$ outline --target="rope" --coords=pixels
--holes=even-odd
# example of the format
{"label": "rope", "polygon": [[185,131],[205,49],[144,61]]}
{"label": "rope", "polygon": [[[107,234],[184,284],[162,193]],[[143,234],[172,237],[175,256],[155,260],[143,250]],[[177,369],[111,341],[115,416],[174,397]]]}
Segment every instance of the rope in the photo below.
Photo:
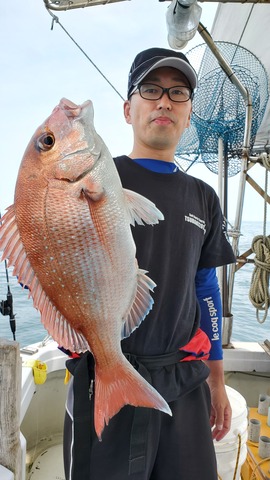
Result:
{"label": "rope", "polygon": [[241,436],[242,435],[238,434],[238,448],[236,462],[234,473],[233,480],[236,480],[237,476],[237,472],[239,464],[239,461],[241,449],[241,444],[242,444],[241,440]]}
{"label": "rope", "polygon": [[255,473],[259,466],[266,462],[270,460],[270,457],[268,457],[264,459],[258,463],[257,464],[253,470],[250,477],[250,480],[256,480],[256,478]]}
{"label": "rope", "polygon": [[[249,298],[254,307],[257,309],[256,313],[258,322],[262,324],[266,319],[269,307],[269,302],[270,298],[269,287],[270,259],[270,236],[260,235],[254,237],[251,248],[253,253],[255,253],[254,264],[255,262],[255,267],[252,275],[250,289],[249,294]],[[259,311],[261,311],[264,310],[264,315],[262,319],[259,318]]]}
{"label": "rope", "polygon": [[[236,461],[234,472],[233,479],[231,480],[236,480],[237,478],[237,471],[238,471],[240,455],[241,452],[242,440],[240,432],[238,435],[238,447]],[[222,480],[222,478],[218,473],[218,480]],[[252,480],[251,478],[250,480]]]}
{"label": "rope", "polygon": [[270,155],[265,154],[267,153],[262,153],[261,156],[262,163],[265,169],[265,178],[264,197],[264,217],[263,234],[265,237],[266,233],[267,211],[267,207],[268,179],[268,173],[270,169]]}
{"label": "rope", "polygon": [[270,170],[270,155],[264,152],[260,156],[260,158],[262,161],[263,166],[267,169],[265,170]]}
{"label": "rope", "polygon": [[[265,178],[264,201],[264,214],[263,235],[254,237],[251,248],[252,252],[255,253],[254,264],[255,262],[255,268],[252,275],[249,297],[250,301],[256,308],[256,314],[257,320],[260,324],[264,323],[267,317],[269,306],[270,297],[269,288],[270,258],[270,236],[266,236],[267,210],[268,173],[270,166],[270,156],[265,153],[261,155],[262,162],[265,169]],[[262,320],[260,317],[258,312],[264,310],[264,314]]]}
{"label": "rope", "polygon": [[228,230],[227,232],[229,237],[236,239],[237,239],[242,235],[240,230],[237,230],[234,226],[232,230]]}

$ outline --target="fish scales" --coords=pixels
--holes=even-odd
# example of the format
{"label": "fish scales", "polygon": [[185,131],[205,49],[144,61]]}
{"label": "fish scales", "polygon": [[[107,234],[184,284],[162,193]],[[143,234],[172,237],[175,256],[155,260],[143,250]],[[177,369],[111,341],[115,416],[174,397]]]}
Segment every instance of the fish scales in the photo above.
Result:
{"label": "fish scales", "polygon": [[94,129],[92,104],[89,100],[80,106],[63,98],[51,115],[37,130],[30,141],[21,163],[16,184],[14,205],[7,210],[0,231],[0,247],[3,251],[3,258],[8,258],[20,282],[28,286],[35,306],[41,313],[41,320],[50,334],[61,346],[78,353],[90,350],[95,358],[95,395],[94,424],[99,440],[105,424],[126,404],[156,408],[170,414],[169,406],[156,390],[144,380],[126,359],[121,350],[121,340],[139,326],[154,304],[150,293],[156,285],[136,263],[136,249],[129,224],[157,223],[164,218],[153,203],[136,193],[123,189],[119,176],[109,151]]}

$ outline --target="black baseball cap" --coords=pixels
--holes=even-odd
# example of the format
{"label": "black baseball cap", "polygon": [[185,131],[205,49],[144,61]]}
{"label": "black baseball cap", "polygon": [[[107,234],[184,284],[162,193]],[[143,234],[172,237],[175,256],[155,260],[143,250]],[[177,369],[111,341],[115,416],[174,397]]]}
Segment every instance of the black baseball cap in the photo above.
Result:
{"label": "black baseball cap", "polygon": [[162,67],[172,67],[177,69],[185,75],[191,87],[192,91],[197,87],[197,75],[195,71],[184,54],[180,52],[163,48],[150,48],[139,53],[135,58],[130,69],[128,81],[128,91],[127,98],[129,98],[141,82],[148,74],[152,70]]}

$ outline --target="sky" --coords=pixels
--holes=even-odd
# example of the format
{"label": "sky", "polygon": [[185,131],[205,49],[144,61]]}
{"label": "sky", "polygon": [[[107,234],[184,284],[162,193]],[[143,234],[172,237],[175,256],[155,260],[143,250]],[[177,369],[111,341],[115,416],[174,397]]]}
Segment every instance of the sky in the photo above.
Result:
{"label": "sky", "polygon": [[[79,50],[56,22],[51,30],[52,18],[47,11],[42,0],[14,0],[10,2],[1,2],[0,11],[0,66],[1,125],[0,160],[1,164],[0,183],[0,210],[2,214],[7,206],[13,203],[15,184],[20,163],[27,145],[36,129],[50,114],[61,98],[65,97],[76,103],[81,103],[88,99],[92,100],[95,113],[95,128],[104,140],[113,156],[130,153],[132,146],[132,128],[125,123],[123,112],[123,101]],[[129,0],[116,3],[60,12],[53,11],[63,26],[125,99],[128,72],[135,55],[141,50],[155,46],[168,48],[165,14],[170,2],[155,0]],[[243,220],[263,220],[262,210],[263,202],[247,184],[248,201],[244,203]],[[218,178],[203,165],[199,164],[190,168],[189,173],[206,181],[217,190]],[[229,178],[229,220],[233,222],[239,179],[239,175]],[[210,32],[217,4],[203,2],[201,21]],[[187,52],[196,45],[204,42],[197,32],[194,38],[182,51]],[[262,168],[254,178],[263,186]]]}

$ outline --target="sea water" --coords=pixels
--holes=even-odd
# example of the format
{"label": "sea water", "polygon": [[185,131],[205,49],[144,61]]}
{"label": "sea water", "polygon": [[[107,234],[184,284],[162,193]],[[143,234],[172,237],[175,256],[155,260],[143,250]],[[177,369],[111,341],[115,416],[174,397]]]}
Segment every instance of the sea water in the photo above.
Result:
{"label": "sea water", "polygon": [[[232,340],[247,341],[257,341],[262,342],[266,339],[270,339],[270,309],[264,324],[259,324],[256,318],[256,310],[249,300],[249,291],[254,264],[245,264],[236,274],[235,279],[232,312],[234,318],[233,323]],[[47,333],[40,320],[40,315],[33,306],[32,299],[28,297],[28,291],[24,289],[18,284],[17,279],[12,276],[12,268],[9,268],[8,274],[10,289],[13,296],[13,308],[16,315],[16,340],[20,343],[21,347],[43,340]],[[242,224],[240,241],[239,246],[241,254],[250,248],[254,237],[263,234],[263,226],[261,222],[243,222]],[[0,301],[6,300],[7,284],[5,264],[3,261],[0,265]],[[0,337],[12,340],[13,338],[9,324],[9,317],[0,315]],[[262,318],[264,312],[260,312],[260,318]]]}

